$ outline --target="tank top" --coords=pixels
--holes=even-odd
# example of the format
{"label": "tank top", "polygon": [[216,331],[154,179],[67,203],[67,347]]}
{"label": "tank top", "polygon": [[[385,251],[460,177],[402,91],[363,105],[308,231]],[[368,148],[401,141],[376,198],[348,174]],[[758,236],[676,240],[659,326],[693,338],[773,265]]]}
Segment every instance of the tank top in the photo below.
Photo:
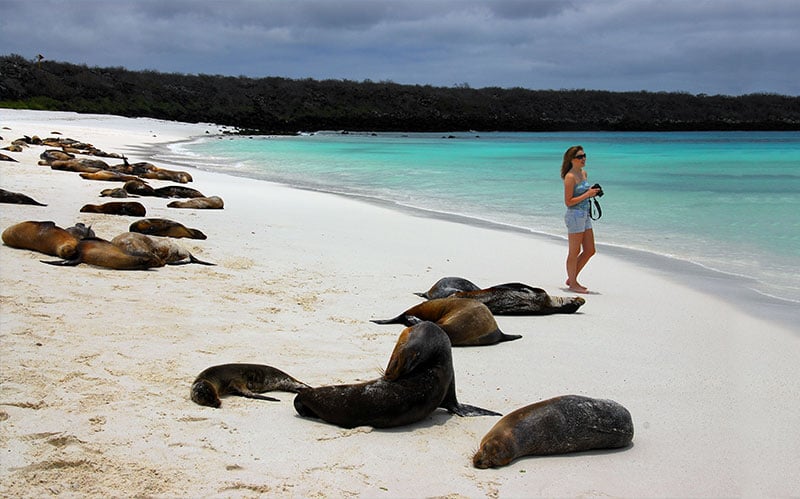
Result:
{"label": "tank top", "polygon": [[[587,180],[585,179],[575,185],[573,191],[573,198],[581,195],[589,190],[590,186]],[[568,209],[574,209],[586,211],[589,211],[590,207],[590,202],[588,198],[574,205],[568,207]]]}

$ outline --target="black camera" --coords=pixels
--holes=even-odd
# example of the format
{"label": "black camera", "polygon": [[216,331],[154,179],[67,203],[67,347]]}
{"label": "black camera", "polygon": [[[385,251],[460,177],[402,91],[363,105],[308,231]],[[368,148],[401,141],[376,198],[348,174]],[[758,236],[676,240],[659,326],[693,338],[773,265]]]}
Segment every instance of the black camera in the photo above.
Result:
{"label": "black camera", "polygon": [[597,197],[601,197],[605,194],[604,193],[601,186],[597,183],[590,187],[593,189],[598,189]]}

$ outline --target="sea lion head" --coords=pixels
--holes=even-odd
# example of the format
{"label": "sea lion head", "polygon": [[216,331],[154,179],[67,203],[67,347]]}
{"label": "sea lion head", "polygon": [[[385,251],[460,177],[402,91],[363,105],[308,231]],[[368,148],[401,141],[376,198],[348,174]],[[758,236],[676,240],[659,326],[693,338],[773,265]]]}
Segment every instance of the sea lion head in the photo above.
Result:
{"label": "sea lion head", "polygon": [[504,429],[500,430],[497,425],[482,440],[478,449],[473,456],[473,466],[480,469],[484,469],[507,465],[514,459],[517,454],[514,444],[514,437],[511,433],[511,428]]}
{"label": "sea lion head", "polygon": [[397,341],[384,373],[383,380],[394,381],[411,372],[430,359],[443,354],[448,355],[450,351],[450,341],[447,335],[439,326],[432,322],[424,321],[404,329]]}
{"label": "sea lion head", "polygon": [[198,380],[192,385],[191,392],[191,399],[195,402],[201,405],[218,408],[221,407],[221,400],[220,400],[215,387],[212,383],[206,380]]}

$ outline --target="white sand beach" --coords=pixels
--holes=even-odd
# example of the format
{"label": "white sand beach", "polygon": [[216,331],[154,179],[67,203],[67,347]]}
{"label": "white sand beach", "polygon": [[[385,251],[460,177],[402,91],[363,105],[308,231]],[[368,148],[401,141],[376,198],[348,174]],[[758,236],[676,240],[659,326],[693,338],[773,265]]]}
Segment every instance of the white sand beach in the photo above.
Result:
{"label": "white sand beach", "polygon": [[[474,469],[471,459],[483,435],[498,421],[498,417],[458,417],[440,409],[418,424],[386,430],[364,427],[348,430],[296,415],[292,393],[271,392],[279,403],[227,396],[219,409],[196,405],[189,399],[189,388],[198,372],[217,363],[244,362],[272,365],[313,386],[362,381],[380,377],[402,327],[368,322],[394,316],[422,300],[412,292],[425,291],[442,276],[462,276],[484,287],[516,280],[564,297],[566,242],[419,216],[353,199],[171,165],[157,165],[190,172],[194,179],[188,186],[225,199],[224,210],[183,210],[165,207],[169,199],[142,197],[148,217],[168,218],[205,232],[207,240],[178,240],[198,258],[218,264],[169,266],[147,271],[118,271],[89,266],[57,267],[40,263],[55,257],[0,245],[0,497],[587,497],[787,497],[800,495],[800,332],[753,315],[734,304],[652,269],[599,251],[580,280],[596,292],[576,314],[535,317],[496,317],[502,331],[524,338],[491,346],[453,349],[458,401],[505,413],[557,395],[576,394],[615,400],[630,410],[636,431],[631,448],[521,459],[499,469]],[[0,187],[33,197],[47,206],[0,204],[0,230],[25,220],[51,220],[63,228],[83,221],[105,240],[126,231],[135,217],[78,213],[83,204],[110,201],[98,192],[113,185],[37,165],[43,146],[32,146],[20,152],[1,151],[19,162],[0,162]],[[141,162],[141,146],[219,133],[221,127],[109,116],[0,109],[0,147],[26,135],[69,137]],[[175,183],[150,180],[154,188]]]}

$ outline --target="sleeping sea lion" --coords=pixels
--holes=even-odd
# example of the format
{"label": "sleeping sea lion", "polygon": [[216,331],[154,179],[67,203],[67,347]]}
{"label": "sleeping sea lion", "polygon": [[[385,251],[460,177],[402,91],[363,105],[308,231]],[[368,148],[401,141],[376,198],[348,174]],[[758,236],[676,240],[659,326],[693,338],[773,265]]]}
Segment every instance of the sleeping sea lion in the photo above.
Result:
{"label": "sleeping sea lion", "polygon": [[129,232],[137,232],[149,235],[161,236],[179,238],[188,238],[205,240],[208,237],[199,230],[188,228],[177,222],[167,219],[149,218],[137,221],[131,224],[129,228]]}
{"label": "sleeping sea lion", "polygon": [[78,239],[64,229],[56,226],[53,221],[25,221],[11,226],[5,229],[1,236],[4,243],[10,247],[33,250],[49,255],[67,259],[73,257],[77,251]]}
{"label": "sleeping sea lion", "polygon": [[223,199],[217,196],[210,197],[200,197],[179,201],[173,201],[167,204],[167,207],[176,208],[208,209],[223,209],[224,205]]}
{"label": "sleeping sea lion", "polygon": [[530,455],[550,455],[598,449],[619,448],[629,446],[635,433],[630,412],[617,402],[574,395],[565,395],[536,403],[513,411],[498,421],[482,439],[478,450],[473,457],[473,465],[477,468],[484,468],[505,466],[518,457]]}
{"label": "sleeping sea lion", "polygon": [[430,300],[419,304],[409,309],[392,319],[370,321],[377,324],[402,324],[409,326],[421,320],[434,322],[442,328],[448,335],[453,346],[472,346],[489,345],[521,338],[521,335],[509,335],[502,332],[489,309],[483,303],[471,299],[450,297]]}
{"label": "sleeping sea lion", "polygon": [[279,401],[272,397],[258,395],[270,391],[282,391],[298,393],[310,387],[282,371],[268,365],[250,364],[224,364],[207,368],[197,376],[191,387],[191,398],[196,404],[218,408],[222,405],[219,397],[226,395],[237,395],[248,398],[272,401]]}
{"label": "sleeping sea lion", "polygon": [[520,283],[507,283],[484,289],[479,288],[469,281],[459,278],[443,278],[432,286],[428,291],[414,294],[426,298],[439,298],[449,296],[474,299],[480,301],[486,305],[494,315],[546,315],[560,313],[573,313],[585,304],[585,299],[580,297],[558,297],[550,296],[545,290]]}
{"label": "sleeping sea lion", "polygon": [[39,202],[28,196],[24,194],[5,190],[6,189],[0,189],[0,203],[17,204],[21,204],[41,206],[46,206],[48,205]]}
{"label": "sleeping sea lion", "polygon": [[92,173],[80,173],[79,176],[84,179],[90,180],[107,181],[115,181],[124,182],[136,179],[136,177],[134,176],[127,175],[112,171],[106,170],[102,170]]}
{"label": "sleeping sea lion", "polygon": [[177,265],[193,263],[212,266],[216,264],[203,261],[196,258],[188,251],[170,238],[150,236],[141,233],[133,232],[127,232],[119,235],[112,239],[111,243],[119,247],[129,253],[144,253],[148,252],[153,253],[163,260],[168,265]]}
{"label": "sleeping sea lion", "polygon": [[134,202],[110,202],[99,205],[89,204],[83,206],[80,210],[80,212],[89,213],[98,213],[118,215],[129,216],[145,216],[146,212],[146,208],[141,203],[133,201]]}
{"label": "sleeping sea lion", "polygon": [[167,186],[154,189],[154,195],[158,197],[171,198],[205,198],[204,194],[196,189],[183,186]]}
{"label": "sleeping sea lion", "polygon": [[500,415],[492,411],[459,403],[457,399],[450,341],[444,331],[432,322],[421,322],[403,330],[398,339],[382,377],[375,380],[356,384],[324,386],[301,391],[294,399],[294,407],[300,416],[318,418],[332,424],[347,428],[362,426],[385,428],[412,424],[425,418],[439,407],[459,416]]}
{"label": "sleeping sea lion", "polygon": [[87,238],[79,241],[76,251],[71,258],[60,261],[41,261],[46,264],[61,266],[75,266],[84,263],[95,266],[119,270],[144,270],[155,267],[161,267],[165,265],[164,261],[152,253],[131,254],[105,240],[94,238]]}

